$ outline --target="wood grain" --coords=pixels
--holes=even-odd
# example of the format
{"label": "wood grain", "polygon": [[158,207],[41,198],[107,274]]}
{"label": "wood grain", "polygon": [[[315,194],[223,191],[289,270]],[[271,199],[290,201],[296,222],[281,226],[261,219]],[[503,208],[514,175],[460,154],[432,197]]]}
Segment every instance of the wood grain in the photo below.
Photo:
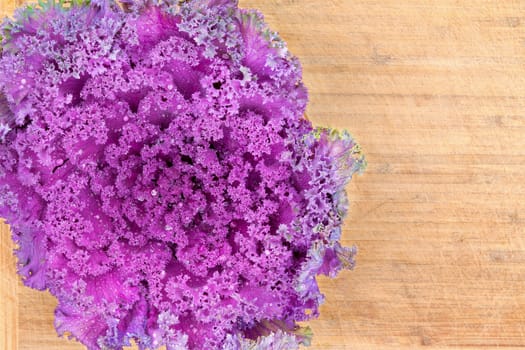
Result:
{"label": "wood grain", "polygon": [[[335,280],[319,279],[326,300],[318,320],[310,322],[315,334],[312,349],[333,350],[362,349],[516,349],[525,347],[525,184],[525,2],[508,0],[435,1],[395,0],[243,0],[240,6],[261,8],[272,28],[278,31],[302,62],[311,100],[307,113],[315,124],[348,129],[361,143],[369,161],[368,170],[348,187],[352,202],[343,237],[345,243],[358,245],[360,251],[356,271],[343,273]],[[5,349],[82,349],[79,345],[56,337],[52,325],[54,301],[50,296],[21,286],[14,272],[15,261],[10,252],[12,248],[4,225],[0,234],[1,256],[0,348]],[[9,14],[14,8],[12,0],[1,0],[1,13]]]}

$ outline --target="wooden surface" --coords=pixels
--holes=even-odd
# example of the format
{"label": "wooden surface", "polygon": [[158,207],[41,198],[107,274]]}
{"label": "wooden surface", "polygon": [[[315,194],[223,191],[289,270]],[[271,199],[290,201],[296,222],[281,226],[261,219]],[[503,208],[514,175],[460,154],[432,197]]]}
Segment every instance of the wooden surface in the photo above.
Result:
{"label": "wooden surface", "polygon": [[[308,113],[315,124],[349,129],[362,145],[369,162],[368,170],[348,187],[352,202],[343,237],[346,244],[356,243],[360,249],[357,270],[343,273],[335,280],[319,280],[326,297],[320,319],[310,322],[315,334],[312,349],[509,349],[525,347],[525,2],[505,0],[453,1],[375,0],[243,0],[240,6],[260,8],[273,28],[282,35],[304,66],[304,79],[309,88],[311,98]],[[7,231],[4,226],[1,232],[0,349],[82,349],[79,345],[56,337],[52,324],[55,301],[49,296],[21,286],[15,273]],[[11,0],[1,0],[1,13],[10,13],[14,6]]]}

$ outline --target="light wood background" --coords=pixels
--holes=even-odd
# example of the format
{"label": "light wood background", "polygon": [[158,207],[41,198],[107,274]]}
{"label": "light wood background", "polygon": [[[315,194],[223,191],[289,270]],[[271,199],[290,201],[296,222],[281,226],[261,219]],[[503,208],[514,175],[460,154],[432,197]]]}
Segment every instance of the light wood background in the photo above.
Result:
{"label": "light wood background", "polygon": [[[364,176],[356,177],[348,189],[352,202],[344,233],[345,244],[356,243],[360,250],[356,271],[343,273],[335,280],[319,279],[326,298],[320,319],[309,322],[315,332],[312,350],[381,349],[516,349],[525,347],[525,2],[506,0],[455,1],[451,0],[242,0],[240,6],[261,8],[272,28],[280,33],[304,65],[304,79],[310,90],[309,116],[316,124],[349,129],[360,142],[368,158],[369,166]],[[36,292],[22,286],[16,276],[7,229],[3,225],[0,235],[0,349],[82,349],[80,345],[56,337],[52,324],[55,301],[48,294]],[[0,0],[0,13],[9,14],[14,8],[14,0]]]}

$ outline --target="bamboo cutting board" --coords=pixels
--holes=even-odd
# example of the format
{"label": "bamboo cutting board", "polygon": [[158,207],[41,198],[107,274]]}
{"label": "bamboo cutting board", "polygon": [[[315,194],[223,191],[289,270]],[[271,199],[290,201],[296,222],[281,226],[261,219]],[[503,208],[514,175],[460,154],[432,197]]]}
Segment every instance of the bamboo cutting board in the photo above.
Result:
{"label": "bamboo cutting board", "polygon": [[[300,57],[311,99],[308,114],[315,124],[348,129],[360,141],[370,165],[363,176],[356,177],[348,188],[351,204],[343,237],[346,244],[357,244],[360,249],[356,271],[341,273],[336,280],[319,279],[326,298],[319,320],[309,322],[315,333],[312,350],[385,349],[525,349],[525,2],[516,0],[433,0],[243,0],[240,6],[260,8],[275,31],[279,31],[293,53]],[[83,349],[78,344],[56,337],[52,324],[55,301],[48,295],[23,287],[15,274],[15,262],[6,226],[2,226],[0,234],[0,350],[43,350]],[[15,7],[14,0],[0,0],[0,13],[9,15]]]}

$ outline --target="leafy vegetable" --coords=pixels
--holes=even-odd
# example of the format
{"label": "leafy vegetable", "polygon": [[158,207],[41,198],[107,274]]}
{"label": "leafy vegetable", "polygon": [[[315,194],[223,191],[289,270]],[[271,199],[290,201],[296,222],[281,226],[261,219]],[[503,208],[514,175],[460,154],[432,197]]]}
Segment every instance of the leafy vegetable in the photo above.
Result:
{"label": "leafy vegetable", "polygon": [[19,9],[13,18],[3,21],[0,64],[0,215],[9,221],[16,243],[20,274],[27,286],[41,290],[47,289],[59,300],[55,325],[60,336],[67,332],[91,349],[120,349],[134,339],[141,349],[155,349],[163,345],[170,349],[295,349],[309,342],[310,332],[295,323],[318,316],[318,307],[323,299],[315,279],[319,273],[334,277],[340,269],[353,267],[355,248],[343,248],[339,242],[342,222],[348,208],[344,186],[365,164],[359,148],[348,133],[314,127],[304,116],[307,97],[298,60],[287,51],[285,43],[265,25],[261,13],[239,9],[234,0],[142,1],[117,3],[107,0],[45,1]]}

